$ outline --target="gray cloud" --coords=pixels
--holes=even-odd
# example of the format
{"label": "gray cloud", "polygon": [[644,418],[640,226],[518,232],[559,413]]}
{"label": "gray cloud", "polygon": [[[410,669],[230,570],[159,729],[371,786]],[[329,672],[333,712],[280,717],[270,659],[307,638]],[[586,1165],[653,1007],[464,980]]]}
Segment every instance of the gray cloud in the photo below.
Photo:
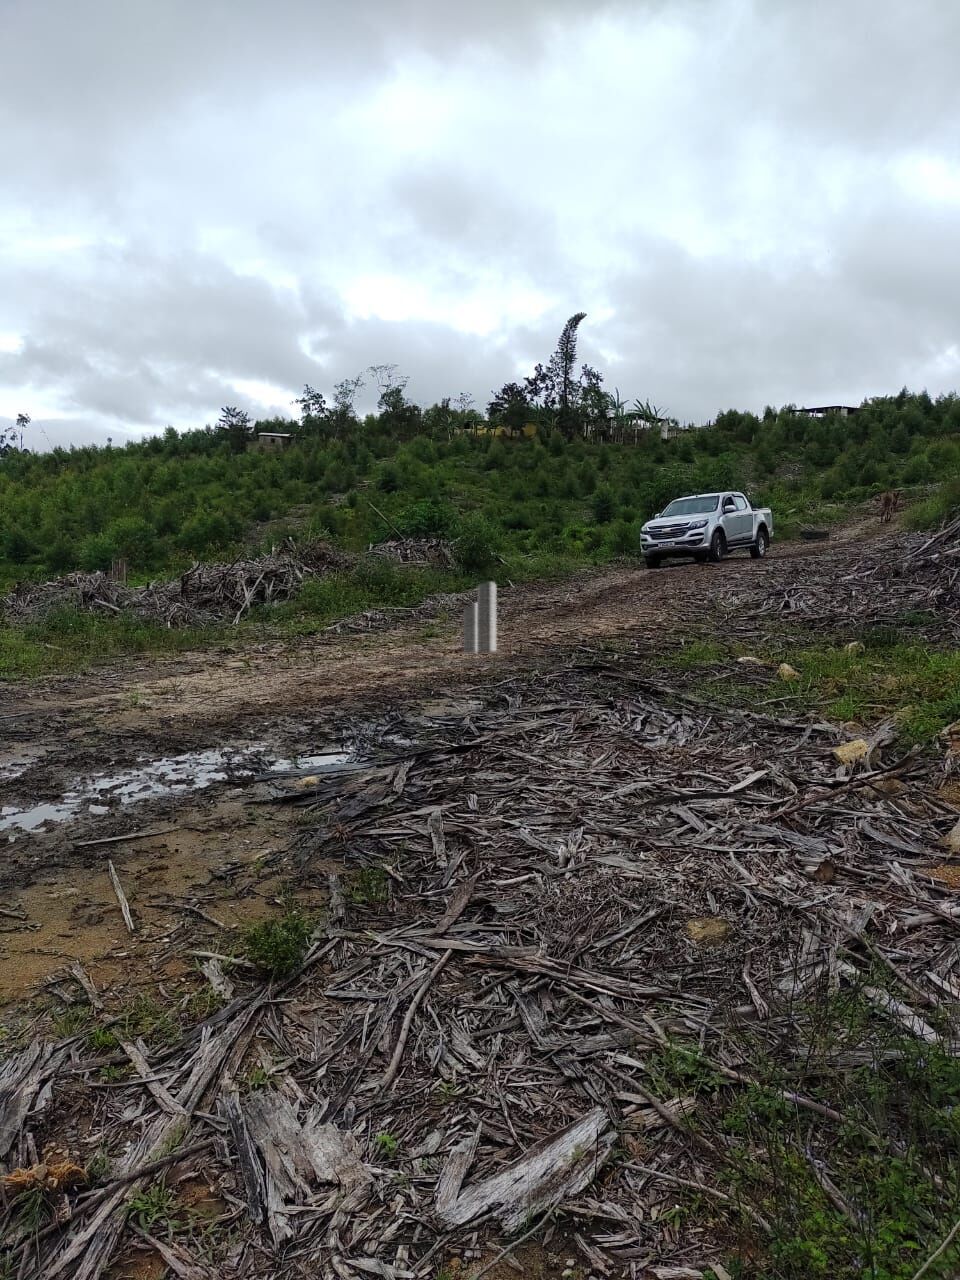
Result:
{"label": "gray cloud", "polygon": [[371,363],[397,362],[422,401],[468,389],[484,404],[493,388],[548,354],[567,315],[586,309],[580,352],[626,394],[652,398],[686,419],[703,420],[724,406],[811,399],[855,399],[908,384],[946,391],[959,381],[957,325],[960,93],[952,61],[960,41],[960,8],[919,0],[907,11],[858,0],[842,5],[774,0],[612,0],[587,6],[568,0],[497,0],[466,8],[438,0],[371,0],[367,4],[97,0],[0,0],[4,29],[0,60],[0,425],[21,407],[77,438],[210,421],[224,402],[246,402],[256,413],[285,408],[306,380],[325,388]]}

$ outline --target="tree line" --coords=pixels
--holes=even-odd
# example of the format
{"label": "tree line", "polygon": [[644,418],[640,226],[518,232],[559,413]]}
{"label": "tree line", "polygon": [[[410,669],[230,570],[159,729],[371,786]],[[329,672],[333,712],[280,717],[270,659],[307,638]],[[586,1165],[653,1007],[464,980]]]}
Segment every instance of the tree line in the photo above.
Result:
{"label": "tree line", "polygon": [[[677,493],[735,486],[776,508],[780,529],[825,504],[861,501],[882,488],[931,486],[960,478],[960,399],[907,392],[868,400],[851,416],[810,417],[790,405],[756,414],[730,409],[702,427],[661,439],[662,412],[645,402],[632,411],[604,391],[599,373],[576,363],[576,336],[583,314],[569,319],[552,356],[520,383],[509,383],[494,394],[484,414],[464,395],[421,408],[407,396],[407,382],[394,365],[379,365],[334,386],[330,399],[308,385],[295,402],[298,417],[255,421],[236,406],[225,406],[218,422],[199,430],[165,433],[121,448],[77,448],[38,454],[22,451],[19,434],[30,426],[28,415],[0,457],[0,580],[107,567],[117,556],[127,559],[135,575],[175,572],[195,559],[234,555],[285,536],[326,536],[353,550],[394,535],[466,536],[516,555],[552,554],[592,559],[637,552],[639,524]],[[293,435],[291,448],[266,455],[249,448],[257,431]],[[368,384],[376,391],[376,411],[360,417],[357,402]],[[940,499],[930,497],[924,519],[937,519]]]}

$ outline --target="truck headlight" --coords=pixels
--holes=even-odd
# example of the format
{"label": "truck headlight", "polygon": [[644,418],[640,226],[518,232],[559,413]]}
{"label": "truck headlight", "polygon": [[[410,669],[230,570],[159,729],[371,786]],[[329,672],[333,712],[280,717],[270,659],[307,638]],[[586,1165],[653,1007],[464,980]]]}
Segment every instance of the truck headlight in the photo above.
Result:
{"label": "truck headlight", "polygon": [[701,529],[706,528],[708,521],[705,519],[691,521],[688,527],[691,530]]}

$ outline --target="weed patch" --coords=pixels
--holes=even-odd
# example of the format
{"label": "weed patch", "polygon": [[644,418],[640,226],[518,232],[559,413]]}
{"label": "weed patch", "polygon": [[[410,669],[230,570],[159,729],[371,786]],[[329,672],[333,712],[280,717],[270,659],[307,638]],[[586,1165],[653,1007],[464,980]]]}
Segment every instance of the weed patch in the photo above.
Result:
{"label": "weed patch", "polygon": [[[661,1097],[695,1097],[695,1125],[722,1155],[725,1190],[744,1209],[741,1223],[729,1223],[743,1243],[725,1261],[730,1274],[753,1280],[851,1280],[866,1275],[882,1280],[910,1280],[960,1216],[960,1063],[944,1046],[919,1042],[883,1016],[854,986],[837,992],[822,988],[789,1010],[789,1034],[774,1051],[758,1031],[734,1030],[724,1052],[750,1064],[751,1084],[732,1081],[695,1045],[672,1043],[651,1054],[645,1063],[652,1088]],[[929,1275],[952,1276],[960,1262],[959,1242],[947,1249]],[[871,988],[890,975],[864,974]],[[757,1215],[769,1225],[769,1233],[757,1231]]]}
{"label": "weed patch", "polygon": [[275,919],[260,922],[248,929],[244,935],[245,955],[263,973],[272,978],[284,977],[294,972],[303,961],[309,941],[314,929],[314,922],[298,910],[292,910]]}
{"label": "weed patch", "polygon": [[387,902],[389,897],[389,879],[385,871],[379,867],[366,867],[351,875],[346,888],[347,896],[352,903],[365,905],[378,905]]}

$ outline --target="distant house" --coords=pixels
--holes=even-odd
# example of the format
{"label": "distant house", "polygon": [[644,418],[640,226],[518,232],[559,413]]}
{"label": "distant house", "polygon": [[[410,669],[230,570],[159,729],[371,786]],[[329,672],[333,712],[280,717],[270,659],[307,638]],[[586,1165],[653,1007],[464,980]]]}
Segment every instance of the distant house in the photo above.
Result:
{"label": "distant house", "polygon": [[794,413],[821,418],[829,414],[835,414],[841,417],[847,417],[854,414],[858,411],[856,406],[840,405],[828,405],[826,406],[805,407],[791,410]]}
{"label": "distant house", "polygon": [[294,438],[292,434],[284,433],[258,432],[253,448],[261,452],[281,452],[290,446]]}
{"label": "distant house", "polygon": [[661,441],[668,441],[677,437],[686,429],[673,419],[661,419],[657,420],[659,424],[660,435]]}
{"label": "distant house", "polygon": [[607,429],[613,439],[622,441],[629,436],[635,439],[643,432],[658,430],[661,440],[667,441],[674,438],[684,430],[675,419],[662,416],[657,416],[641,411],[612,412],[607,415]]}
{"label": "distant house", "polygon": [[479,425],[465,430],[476,435],[489,436],[500,438],[507,437],[514,438],[519,437],[529,439],[535,438],[538,431],[537,423],[529,423],[517,430],[501,425]]}

